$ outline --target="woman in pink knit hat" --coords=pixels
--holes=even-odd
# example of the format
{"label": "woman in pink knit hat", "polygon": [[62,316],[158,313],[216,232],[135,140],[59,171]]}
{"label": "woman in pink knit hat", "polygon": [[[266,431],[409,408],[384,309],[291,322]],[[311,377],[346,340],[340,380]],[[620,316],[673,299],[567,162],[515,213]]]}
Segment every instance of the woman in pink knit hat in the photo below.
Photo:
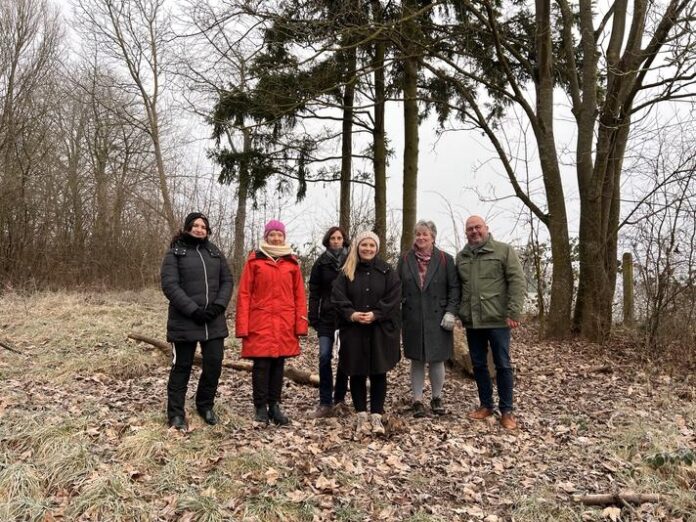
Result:
{"label": "woman in pink knit hat", "polygon": [[277,220],[271,220],[265,225],[263,241],[257,250],[250,253],[243,269],[237,297],[236,336],[242,339],[242,357],[253,359],[252,383],[256,422],[267,424],[271,421],[277,425],[287,425],[290,419],[280,410],[281,395],[285,358],[300,355],[299,336],[306,336],[308,331],[304,283],[297,257],[286,243],[285,225]]}

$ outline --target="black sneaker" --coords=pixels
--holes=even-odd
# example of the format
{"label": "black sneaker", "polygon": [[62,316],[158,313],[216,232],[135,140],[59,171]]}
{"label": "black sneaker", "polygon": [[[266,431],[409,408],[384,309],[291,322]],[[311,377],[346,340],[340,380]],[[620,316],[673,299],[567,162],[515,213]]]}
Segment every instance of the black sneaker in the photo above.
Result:
{"label": "black sneaker", "polygon": [[179,431],[183,431],[183,432],[187,431],[187,427],[185,419],[183,416],[173,416],[169,421],[169,427],[174,428]]}
{"label": "black sneaker", "polygon": [[415,401],[412,406],[413,416],[416,418],[421,418],[426,416],[426,411],[424,406],[422,402],[420,401]]}
{"label": "black sneaker", "polygon": [[434,415],[442,415],[446,414],[446,410],[443,405],[440,397],[437,397],[432,399],[430,405],[431,403],[431,409]]}

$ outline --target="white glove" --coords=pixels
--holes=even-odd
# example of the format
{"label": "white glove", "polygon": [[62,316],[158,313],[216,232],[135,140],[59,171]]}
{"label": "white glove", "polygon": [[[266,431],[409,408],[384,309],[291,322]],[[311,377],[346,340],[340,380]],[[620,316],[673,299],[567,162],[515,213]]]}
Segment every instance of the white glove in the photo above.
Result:
{"label": "white glove", "polygon": [[448,331],[452,331],[454,329],[455,323],[456,318],[455,315],[449,312],[446,312],[441,322],[440,326],[444,329]]}

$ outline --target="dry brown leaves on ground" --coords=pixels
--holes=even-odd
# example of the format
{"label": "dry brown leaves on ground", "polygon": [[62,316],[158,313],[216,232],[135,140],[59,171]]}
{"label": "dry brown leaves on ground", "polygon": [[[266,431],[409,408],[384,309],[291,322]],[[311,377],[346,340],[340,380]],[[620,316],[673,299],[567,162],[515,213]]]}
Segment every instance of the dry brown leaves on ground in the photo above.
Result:
{"label": "dry brown leaves on ground", "polygon": [[[213,428],[204,425],[191,406],[195,383],[188,392],[190,431],[183,435],[166,429],[164,411],[169,362],[152,349],[125,339],[131,330],[164,340],[165,301],[153,290],[136,293],[3,295],[0,336],[23,354],[0,349],[0,520],[380,520],[441,521],[462,520],[696,520],[696,465],[694,461],[696,411],[693,378],[662,375],[660,368],[640,366],[629,348],[615,341],[601,347],[575,342],[553,343],[536,341],[532,330],[515,331],[512,354],[516,369],[516,405],[520,429],[513,433],[503,431],[494,417],[478,423],[466,420],[466,412],[477,405],[475,383],[449,372],[444,395],[448,415],[414,420],[410,412],[408,365],[403,361],[389,376],[387,437],[354,438],[355,415],[316,420],[310,418],[318,399],[318,390],[286,381],[283,406],[293,422],[286,428],[256,428],[252,422],[250,374],[224,369],[216,406],[223,423]],[[584,494],[613,493],[624,490],[661,495],[661,502],[641,505],[584,506],[573,499]],[[304,370],[316,371],[317,341],[312,336],[303,343],[303,355],[291,362]],[[228,360],[239,358],[235,340],[229,340]]]}

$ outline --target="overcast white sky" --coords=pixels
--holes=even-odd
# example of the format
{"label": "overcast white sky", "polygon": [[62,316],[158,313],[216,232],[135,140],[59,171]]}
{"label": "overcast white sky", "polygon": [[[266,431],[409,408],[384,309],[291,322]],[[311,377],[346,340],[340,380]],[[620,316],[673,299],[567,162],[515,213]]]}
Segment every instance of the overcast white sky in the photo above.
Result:
{"label": "overcast white sky", "polygon": [[[499,239],[520,243],[526,242],[529,232],[527,224],[519,219],[520,203],[513,196],[508,182],[485,137],[470,131],[450,132],[438,137],[435,131],[435,122],[430,120],[423,122],[420,131],[418,218],[434,220],[439,229],[438,244],[450,252],[455,252],[453,216],[457,226],[460,239],[463,240],[463,222],[469,214],[480,214],[487,219],[492,232]],[[324,230],[337,220],[338,185],[310,183],[306,200],[302,204],[284,206],[281,217],[287,222],[290,236],[295,244],[301,244],[310,237],[320,238]],[[395,102],[387,105],[387,133],[393,153],[388,168],[388,211],[392,220],[400,226],[403,137],[401,106]],[[571,165],[563,170],[566,198],[569,204],[570,236],[577,234],[577,187],[574,170]],[[563,107],[559,107],[556,122],[559,150],[574,149],[572,130],[564,121]],[[217,176],[216,166],[206,164],[204,153],[197,153],[200,163],[199,172]],[[519,127],[512,117],[506,129],[513,141],[519,136]],[[357,198],[373,200],[371,192],[359,187],[355,189]],[[70,10],[70,0],[51,0],[65,12]],[[200,137],[209,136],[209,128],[202,125],[191,133]],[[532,177],[539,175],[536,157],[532,152]],[[181,128],[189,127],[192,123],[186,114],[182,114]],[[198,139],[197,146],[201,148],[213,145]],[[543,193],[534,198],[543,207]],[[481,201],[479,195],[483,196],[488,201]]]}

